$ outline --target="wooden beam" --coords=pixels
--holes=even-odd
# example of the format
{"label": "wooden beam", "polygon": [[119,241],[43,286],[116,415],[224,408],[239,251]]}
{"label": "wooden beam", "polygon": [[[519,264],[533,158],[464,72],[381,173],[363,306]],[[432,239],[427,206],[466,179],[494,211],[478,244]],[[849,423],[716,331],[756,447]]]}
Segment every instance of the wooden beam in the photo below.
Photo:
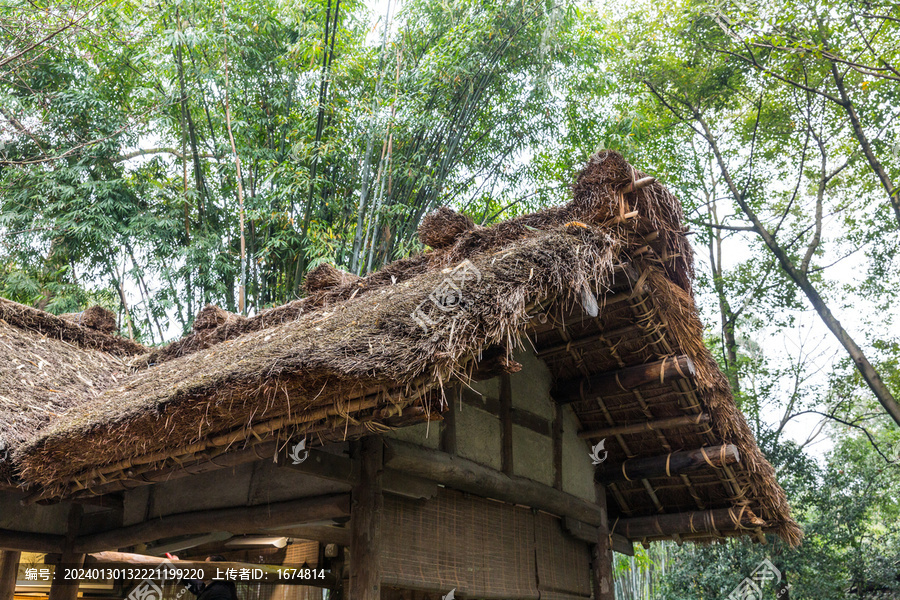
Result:
{"label": "wooden beam", "polygon": [[355,446],[356,454],[355,458],[359,469],[358,483],[353,487],[351,512],[350,579],[349,597],[353,600],[381,600],[381,522],[383,518],[383,506],[382,479],[384,446],[381,438],[376,435],[361,439]]}
{"label": "wooden beam", "polygon": [[349,457],[316,449],[309,449],[307,458],[298,464],[294,464],[292,460],[287,454],[291,449],[287,446],[278,458],[278,465],[308,475],[340,483],[344,483],[349,486],[353,484],[352,462]]}
{"label": "wooden beam", "polygon": [[696,415],[688,415],[664,419],[660,419],[629,424],[620,425],[597,429],[582,431],[578,433],[578,437],[585,439],[593,439],[611,437],[617,435],[639,433],[647,431],[657,431],[700,424],[709,422],[710,418],[707,413],[700,413]]}
{"label": "wooden beam", "polygon": [[593,600],[615,600],[614,585],[612,546],[611,542],[606,501],[606,492],[604,486],[600,484],[595,484],[597,503],[601,511],[601,518],[597,528],[597,533],[592,550],[592,562],[594,591]]}
{"label": "wooden beam", "polygon": [[121,548],[172,536],[198,534],[216,531],[227,531],[233,534],[254,533],[280,525],[300,524],[348,516],[350,499],[348,494],[335,494],[260,505],[208,510],[174,514],[129,526],[80,537],[75,544],[76,551],[89,552]]}
{"label": "wooden beam", "polygon": [[657,477],[671,477],[708,468],[720,468],[724,466],[740,462],[740,455],[736,446],[729,444],[724,445],[706,447],[694,450],[674,452],[669,454],[656,456],[630,459],[616,465],[603,466],[595,472],[595,481],[605,483],[646,479]]}
{"label": "wooden beam", "polygon": [[0,529],[0,549],[7,550],[43,553],[58,553],[62,551],[65,543],[65,535],[49,534]]}
{"label": "wooden beam", "polygon": [[324,543],[334,543],[343,546],[349,546],[351,537],[349,528],[343,527],[337,527],[326,525],[298,525],[266,530],[262,533],[270,533],[299,539],[312,540]]}
{"label": "wooden beam", "polygon": [[722,509],[668,514],[621,519],[615,524],[615,531],[632,540],[640,540],[646,537],[659,538],[685,534],[714,533],[721,531],[764,526],[766,523],[747,508],[734,507]]}
{"label": "wooden beam", "polygon": [[[521,426],[534,432],[544,436],[551,436],[552,425],[550,421],[532,412],[513,406],[509,412],[512,424]],[[461,391],[461,398],[462,402],[468,405],[490,413],[499,417],[501,412],[500,403],[498,399],[487,397],[483,398],[466,389]]]}
{"label": "wooden beam", "polygon": [[197,536],[193,536],[146,547],[143,551],[150,555],[157,556],[163,556],[167,553],[175,554],[184,550],[211,543],[222,542],[232,537],[231,532],[215,532]]}
{"label": "wooden beam", "polygon": [[[569,517],[564,517],[563,522],[564,528],[575,538],[593,545],[597,538],[597,527],[588,524]],[[634,551],[633,542],[621,535],[613,533],[610,536],[613,551],[629,556],[634,556]]]}
{"label": "wooden beam", "polygon": [[385,464],[391,468],[433,481],[451,488],[498,500],[532,507],[560,516],[570,516],[593,525],[598,525],[600,521],[600,510],[597,505],[523,477],[505,474],[469,460],[434,450],[395,440],[388,440],[385,454]]}
{"label": "wooden beam", "polygon": [[[279,464],[287,468],[315,477],[353,486],[357,483],[358,474],[354,473],[353,462],[349,457],[316,449],[311,449],[306,460],[298,464],[293,464],[292,460],[284,455],[279,458]],[[385,470],[383,480],[384,492],[415,499],[435,497],[438,488],[434,483],[394,470]]]}
{"label": "wooden beam", "polygon": [[21,552],[17,551],[2,551],[0,554],[0,600],[14,600],[17,577]]}
{"label": "wooden beam", "polygon": [[613,371],[596,374],[588,377],[558,382],[552,394],[556,401],[564,404],[579,401],[593,397],[622,393],[650,383],[661,383],[675,379],[694,377],[696,370],[693,362],[686,354],[676,357],[670,357],[654,362],[636,365]]}
{"label": "wooden beam", "polygon": [[[558,354],[568,354],[571,350],[593,345],[597,343],[601,338],[612,340],[636,331],[640,331],[640,327],[635,324],[630,325],[610,330],[605,330],[594,334],[586,335],[570,341],[538,349],[537,354],[538,358],[546,358]],[[604,308],[627,300],[633,297],[633,292],[628,292],[605,297],[602,303]]]}

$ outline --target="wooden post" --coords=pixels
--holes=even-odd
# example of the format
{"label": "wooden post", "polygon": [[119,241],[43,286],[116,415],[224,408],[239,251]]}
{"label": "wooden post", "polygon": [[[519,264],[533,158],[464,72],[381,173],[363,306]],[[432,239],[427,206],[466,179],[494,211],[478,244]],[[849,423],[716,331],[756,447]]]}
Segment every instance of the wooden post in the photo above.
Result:
{"label": "wooden post", "polygon": [[337,557],[333,558],[331,562],[331,570],[335,577],[335,582],[330,595],[331,600],[346,600],[345,591],[343,573],[344,575],[345,547],[339,544]]}
{"label": "wooden post", "polygon": [[0,551],[0,600],[13,600],[15,594],[16,582],[21,552],[17,551]]}
{"label": "wooden post", "polygon": [[563,490],[563,422],[564,416],[563,411],[563,407],[557,404],[555,407],[555,416],[552,425],[553,462],[554,482],[553,487],[558,490]]}
{"label": "wooden post", "polygon": [[77,537],[84,508],[79,504],[73,504],[69,511],[65,546],[60,558],[49,592],[48,600],[77,600],[78,596],[79,582],[75,580],[62,579],[66,569],[77,569],[83,566],[86,554],[74,552],[74,544]]}
{"label": "wooden post", "polygon": [[503,374],[500,379],[499,406],[499,417],[501,429],[501,469],[503,473],[510,474],[514,473],[513,458],[512,419],[512,406],[511,383],[509,374]]}
{"label": "wooden post", "polygon": [[380,529],[383,516],[382,474],[383,470],[383,442],[379,436],[372,436],[361,439],[355,446],[355,461],[359,469],[359,477],[351,492],[351,532],[349,600],[380,600],[381,566]]}
{"label": "wooden post", "polygon": [[457,454],[456,413],[459,403],[459,396],[462,391],[453,385],[448,392],[447,400],[449,404],[448,409],[442,413],[443,419],[440,430],[440,446],[442,451],[452,455]]}
{"label": "wooden post", "polygon": [[601,484],[595,484],[597,503],[601,510],[600,524],[597,528],[597,540],[593,547],[592,553],[594,594],[594,600],[615,600],[613,573],[613,558],[609,528],[605,486]]}

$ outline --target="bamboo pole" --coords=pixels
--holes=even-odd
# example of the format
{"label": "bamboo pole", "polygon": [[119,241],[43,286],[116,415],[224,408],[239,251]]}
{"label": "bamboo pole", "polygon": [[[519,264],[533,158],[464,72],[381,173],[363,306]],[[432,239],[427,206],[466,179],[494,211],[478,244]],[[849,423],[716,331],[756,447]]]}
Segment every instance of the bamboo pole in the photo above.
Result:
{"label": "bamboo pole", "polygon": [[595,480],[601,482],[612,482],[642,480],[660,477],[671,477],[708,468],[717,469],[740,462],[740,454],[735,445],[725,444],[725,445],[705,447],[693,450],[674,452],[663,455],[629,459],[617,465],[609,465],[595,472]]}
{"label": "bamboo pole", "polygon": [[658,361],[625,367],[619,370],[595,374],[588,377],[559,382],[555,386],[553,394],[558,403],[568,403],[580,401],[593,397],[633,390],[633,388],[657,382],[661,384],[672,379],[692,378],[696,373],[696,366],[686,354],[674,357],[667,357]]}
{"label": "bamboo pole", "polygon": [[629,183],[622,191],[623,194],[630,193],[641,189],[655,182],[657,178],[650,176],[648,176]]}
{"label": "bamboo pole", "polygon": [[638,433],[648,431],[656,431],[694,425],[701,423],[707,423],[710,419],[709,415],[705,413],[701,413],[696,415],[690,415],[666,419],[662,419],[637,423],[583,431],[578,433],[578,437],[583,439],[604,438],[616,435]]}
{"label": "bamboo pole", "polygon": [[734,507],[720,509],[639,517],[619,520],[615,525],[614,531],[634,541],[649,537],[658,538],[667,538],[675,535],[684,536],[694,534],[712,534],[717,535],[724,531],[747,530],[766,525],[765,521],[759,518],[747,507]]}

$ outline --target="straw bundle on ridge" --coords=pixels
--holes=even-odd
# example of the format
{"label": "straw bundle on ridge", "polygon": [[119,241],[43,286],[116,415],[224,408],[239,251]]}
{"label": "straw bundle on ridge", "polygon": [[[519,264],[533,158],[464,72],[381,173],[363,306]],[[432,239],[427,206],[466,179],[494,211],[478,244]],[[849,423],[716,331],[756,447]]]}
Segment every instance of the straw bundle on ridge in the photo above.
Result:
{"label": "straw bundle on ridge", "polygon": [[116,320],[116,315],[112,312],[98,305],[94,305],[81,312],[75,313],[67,313],[60,315],[61,318],[85,327],[108,334],[114,333],[117,327]]}

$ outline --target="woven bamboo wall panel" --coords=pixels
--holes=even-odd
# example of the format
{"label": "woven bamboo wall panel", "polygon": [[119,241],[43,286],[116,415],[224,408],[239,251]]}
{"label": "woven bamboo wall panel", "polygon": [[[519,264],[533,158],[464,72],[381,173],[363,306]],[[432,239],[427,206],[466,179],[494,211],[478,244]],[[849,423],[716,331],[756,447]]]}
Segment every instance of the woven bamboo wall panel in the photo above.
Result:
{"label": "woven bamboo wall panel", "polygon": [[572,537],[564,530],[559,518],[543,513],[534,514],[535,522],[536,552],[539,587],[541,600],[571,600],[577,598],[588,598],[591,594],[590,575],[590,555],[588,545]]}
{"label": "woven bamboo wall panel", "polygon": [[[547,515],[535,515],[530,510],[443,489],[436,498],[428,500],[413,500],[392,496],[385,496],[385,515],[382,526],[383,544],[382,564],[384,585],[446,593],[455,588],[459,595],[484,598],[527,599],[544,598],[538,587],[538,568],[543,572],[540,581],[548,581],[553,589],[570,598],[589,596],[589,569],[586,546],[577,540],[567,539],[557,519]],[[536,566],[544,560],[546,565]]]}

